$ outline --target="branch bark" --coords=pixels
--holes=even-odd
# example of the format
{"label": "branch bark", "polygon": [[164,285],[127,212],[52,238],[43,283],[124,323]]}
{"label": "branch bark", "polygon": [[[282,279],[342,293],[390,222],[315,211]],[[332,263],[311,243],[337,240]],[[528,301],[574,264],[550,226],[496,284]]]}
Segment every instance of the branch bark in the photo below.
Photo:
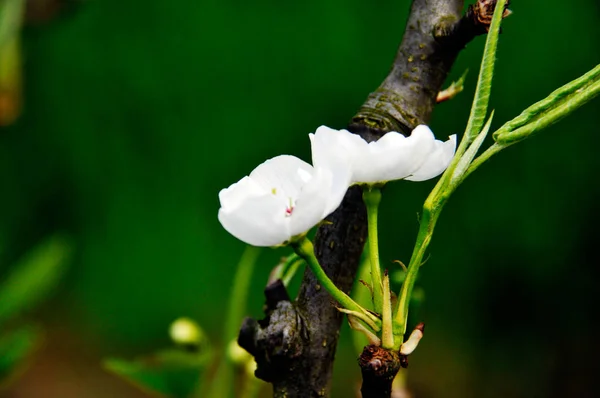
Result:
{"label": "branch bark", "polygon": [[[462,17],[463,0],[413,0],[403,39],[390,72],[378,89],[369,95],[364,104],[348,125],[348,129],[368,141],[376,140],[388,131],[397,131],[408,135],[413,128],[429,121],[436,102],[436,98],[457,56],[464,46],[477,35],[487,32],[485,13],[493,12],[495,0],[481,0]],[[274,301],[272,289],[267,290],[266,318],[261,321],[246,319],[240,333],[239,344],[256,357],[258,367],[256,376],[273,384],[274,397],[322,397],[328,394],[339,331],[343,317],[337,310],[329,295],[321,288],[311,272],[306,270],[298,298],[293,303],[286,299],[287,295],[279,292]],[[366,215],[360,188],[354,186],[348,192],[342,204],[318,230],[315,240],[316,255],[327,274],[340,289],[348,293],[354,280],[367,232]],[[363,392],[367,397],[389,397],[394,376],[405,361],[397,353],[371,349],[364,350],[359,361],[364,379]]]}

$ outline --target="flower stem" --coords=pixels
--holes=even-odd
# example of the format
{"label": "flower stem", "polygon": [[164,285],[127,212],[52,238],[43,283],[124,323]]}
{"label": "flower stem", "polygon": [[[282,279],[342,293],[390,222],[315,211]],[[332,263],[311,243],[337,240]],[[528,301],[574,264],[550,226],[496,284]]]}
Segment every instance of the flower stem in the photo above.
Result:
{"label": "flower stem", "polygon": [[327,275],[319,263],[314,253],[314,248],[311,241],[305,237],[291,244],[291,245],[297,254],[305,260],[308,266],[322,286],[344,309],[356,312],[364,315],[378,326],[381,324],[380,320],[354,301],[345,293],[336,287],[335,285]]}
{"label": "flower stem", "polygon": [[378,243],[378,230],[377,226],[378,216],[378,209],[381,198],[381,192],[379,188],[371,187],[365,187],[363,191],[363,199],[366,206],[368,222],[368,238],[370,258],[374,308],[377,313],[381,314],[383,307],[383,292],[382,281],[379,258]]}
{"label": "flower stem", "polygon": [[386,272],[384,273],[383,282],[383,297],[382,320],[381,347],[387,349],[393,349],[394,347],[393,325],[392,320],[392,305],[391,300],[390,287],[389,276],[386,269]]}
{"label": "flower stem", "polygon": [[[394,320],[394,338],[395,348],[399,349],[403,341],[403,337],[406,332],[409,304],[413,289],[424,255],[431,240],[434,228],[441,210],[450,193],[450,188],[446,191],[442,190],[443,195],[437,195],[440,191],[434,189],[426,201],[423,208],[423,213],[420,222],[420,226],[415,245],[402,287],[398,296],[398,302],[395,313]],[[437,184],[443,184],[442,179]]]}
{"label": "flower stem", "polygon": [[[230,296],[228,311],[226,316],[224,341],[225,345],[236,338],[246,306],[249,287],[255,264],[261,249],[260,248],[248,245],[242,255],[237,267]],[[212,398],[227,398],[233,395],[231,389],[233,385],[234,372],[233,365],[226,355],[222,355],[215,377],[212,383],[209,396]]]}
{"label": "flower stem", "polygon": [[256,262],[261,249],[257,247],[248,245],[242,255],[238,264],[234,278],[232,289],[230,296],[229,306],[225,325],[226,341],[228,342],[236,338],[240,327],[246,306],[249,287]]}
{"label": "flower stem", "polygon": [[[351,296],[355,301],[361,305],[372,305],[372,288],[365,286],[370,278],[370,265],[368,243],[362,253],[361,259],[355,280]],[[352,338],[354,347],[356,351],[356,355],[360,355],[365,346],[369,344],[369,340],[365,336],[365,334],[352,328]],[[352,324],[350,317],[349,321],[352,326]]]}

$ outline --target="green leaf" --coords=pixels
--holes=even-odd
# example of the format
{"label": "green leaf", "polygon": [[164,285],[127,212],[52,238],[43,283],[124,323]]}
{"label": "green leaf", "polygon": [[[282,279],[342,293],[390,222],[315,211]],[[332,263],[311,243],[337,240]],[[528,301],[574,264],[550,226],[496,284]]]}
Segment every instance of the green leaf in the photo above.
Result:
{"label": "green leaf", "polygon": [[476,89],[474,99],[471,110],[465,133],[465,138],[469,143],[481,131],[486,117],[491,90],[498,39],[502,18],[504,11],[506,0],[498,0],[493,16],[492,21],[487,37]]}
{"label": "green leaf", "polygon": [[540,131],[544,128],[560,120],[597,96],[600,92],[600,65],[598,65],[590,71],[579,78],[570,82],[551,93],[548,97],[534,104],[526,109],[518,116],[512,120],[506,123],[493,134],[495,141],[500,144],[509,145],[520,141]]}
{"label": "green leaf", "polygon": [[455,168],[452,177],[452,182],[455,184],[460,184],[465,177],[465,173],[478,151],[486,137],[490,129],[492,120],[493,118],[494,112],[492,111],[488,120],[481,132],[480,132],[464,154],[460,159]]}
{"label": "green leaf", "polygon": [[189,397],[194,391],[199,390],[203,372],[209,363],[210,357],[209,353],[200,355],[196,353],[173,349],[158,352],[158,353],[131,361],[113,358],[104,361],[103,365],[105,369],[118,376],[144,391],[160,396],[179,398]]}
{"label": "green leaf", "polygon": [[15,38],[19,33],[22,23],[23,9],[25,5],[25,0],[0,0],[0,50],[2,50],[4,46]]}
{"label": "green leaf", "polygon": [[29,252],[13,267],[12,271],[0,284],[0,324],[26,310],[31,308],[51,293],[60,280],[66,269],[67,260],[71,252],[71,246],[65,238],[60,236],[55,236],[48,239]]}
{"label": "green leaf", "polygon": [[40,337],[38,329],[32,326],[25,326],[5,334],[0,337],[0,390],[10,381],[9,377],[15,375],[19,369],[25,365],[27,357],[37,348]]}

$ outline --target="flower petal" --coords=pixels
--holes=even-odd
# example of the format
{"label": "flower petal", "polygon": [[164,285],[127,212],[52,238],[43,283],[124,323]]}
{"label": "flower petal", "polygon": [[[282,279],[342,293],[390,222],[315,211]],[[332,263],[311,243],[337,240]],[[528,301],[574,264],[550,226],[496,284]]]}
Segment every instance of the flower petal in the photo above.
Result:
{"label": "flower petal", "polygon": [[336,130],[323,126],[319,127],[315,133],[310,135],[314,167],[337,168],[339,164],[345,164],[351,169],[351,183],[375,183],[401,179],[406,179],[417,181],[433,178],[441,173],[448,165],[454,154],[456,143],[455,137],[444,143],[437,140],[427,125],[418,125],[408,138],[397,132],[389,132],[377,141],[368,143],[360,137],[345,130]]}
{"label": "flower petal", "polygon": [[446,142],[435,140],[435,149],[430,154],[422,165],[417,170],[413,172],[411,176],[405,178],[406,180],[413,181],[422,181],[433,178],[439,175],[447,168],[455,154],[456,146],[456,135],[452,135]]}
{"label": "flower petal", "polygon": [[[277,196],[281,196],[285,202],[290,198],[294,198],[298,196],[300,189],[314,172],[313,167],[309,164],[296,157],[289,155],[281,155],[266,161],[257,167],[251,172],[249,177],[265,189],[266,192],[271,192]],[[298,170],[303,170],[299,174]]]}
{"label": "flower petal", "polygon": [[249,244],[256,246],[274,246],[282,243],[291,237],[289,230],[289,220],[286,219],[284,213],[285,209],[281,207],[281,203],[279,199],[273,195],[267,194],[262,196],[248,197],[235,208],[229,210],[222,207],[218,213],[218,219],[226,230],[237,238]]}
{"label": "flower petal", "polygon": [[314,134],[308,134],[311,141],[312,160],[315,168],[321,168],[336,169],[342,164],[347,164],[350,168],[353,160],[357,157],[364,151],[364,147],[367,143],[361,137],[346,130],[335,130],[325,126],[320,126]]}
{"label": "flower petal", "polygon": [[362,183],[370,183],[390,181],[404,178],[412,173],[423,163],[433,147],[433,144],[435,139],[432,132],[425,126],[422,126],[426,128],[416,128],[410,136],[406,137],[399,133],[395,132],[390,132],[386,134],[376,142],[369,143],[366,155],[362,156],[362,161],[360,165],[355,162],[356,167],[353,174],[353,182]]}
{"label": "flower petal", "polygon": [[328,170],[320,169],[312,179],[303,187],[295,202],[295,206],[290,217],[291,226],[290,227],[290,234],[293,236],[306,232],[318,223],[325,217],[324,213],[328,203],[332,181],[332,175]]}
{"label": "flower petal", "polygon": [[245,200],[249,197],[261,196],[267,192],[253,180],[246,176],[236,183],[232,184],[229,188],[223,189],[219,192],[219,200],[222,208],[231,210],[240,206],[244,200]]}
{"label": "flower petal", "polygon": [[320,167],[315,170],[314,178],[305,185],[296,201],[296,206],[291,217],[292,221],[291,234],[296,235],[305,232],[314,226],[338,208],[344,197],[349,186],[351,173],[349,169],[344,163],[332,163],[334,169],[329,169]]}
{"label": "flower petal", "polygon": [[266,161],[254,169],[248,176],[218,193],[221,205],[218,215],[219,220],[225,229],[237,238],[249,244],[257,246],[274,246],[290,239],[290,229],[291,221],[286,212],[293,204],[293,200],[307,180],[311,179],[314,171],[311,165],[295,157],[287,155],[283,155]]}

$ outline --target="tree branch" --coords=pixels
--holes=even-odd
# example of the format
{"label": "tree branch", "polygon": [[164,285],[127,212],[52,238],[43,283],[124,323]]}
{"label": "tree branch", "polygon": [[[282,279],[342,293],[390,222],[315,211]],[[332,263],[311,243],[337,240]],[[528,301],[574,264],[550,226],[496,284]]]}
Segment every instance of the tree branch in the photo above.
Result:
{"label": "tree branch", "polygon": [[[348,129],[368,141],[376,140],[388,131],[398,131],[408,135],[416,125],[428,122],[436,102],[436,98],[459,52],[475,36],[486,32],[486,15],[494,10],[495,0],[479,0],[462,18],[463,0],[414,0],[403,38],[390,73],[378,89],[369,95],[363,106],[350,122]],[[284,299],[271,302],[267,296],[267,316],[263,321],[246,320],[240,334],[239,344],[255,356],[258,365],[257,376],[273,384],[274,397],[327,397],[342,317],[331,298],[307,269],[297,300],[293,303]],[[367,233],[366,213],[360,188],[354,186],[348,192],[342,204],[318,230],[315,241],[316,255],[326,273],[341,290],[348,292],[352,286]],[[394,376],[406,359],[393,352],[386,352],[382,348],[368,346],[359,359],[364,381],[363,392],[370,397],[389,397]]]}

